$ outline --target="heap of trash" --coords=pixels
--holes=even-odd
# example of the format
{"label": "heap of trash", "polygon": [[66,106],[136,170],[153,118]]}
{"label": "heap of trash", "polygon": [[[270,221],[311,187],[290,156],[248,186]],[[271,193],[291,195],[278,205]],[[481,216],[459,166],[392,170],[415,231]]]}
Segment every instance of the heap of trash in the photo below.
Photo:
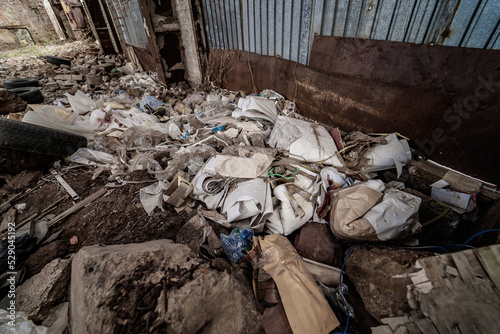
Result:
{"label": "heap of trash", "polygon": [[[196,89],[168,89],[146,74],[132,73],[120,77],[121,93],[109,92],[90,96],[79,90],[56,99],[52,105],[31,104],[21,121],[83,136],[89,143],[66,158],[68,163],[90,166],[94,179],[105,173],[108,177],[106,188],[112,189],[139,182],[133,178],[136,171],[146,171],[154,180],[141,188],[137,195],[146,213],[152,215],[171,205],[178,213],[187,212],[192,217],[182,228],[177,241],[198,252],[206,251],[214,258],[224,253],[234,263],[249,262],[253,270],[253,286],[258,310],[262,316],[262,325],[267,333],[329,333],[341,324],[329,304],[335,299],[345,304],[347,320],[351,315],[344,295],[348,287],[343,283],[344,269],[337,242],[356,243],[402,240],[421,231],[422,225],[418,214],[424,198],[397,180],[413,156],[407,139],[399,133],[367,134],[357,131],[347,132],[306,119],[300,115],[295,104],[276,92],[268,89],[253,95],[218,88],[200,87]],[[432,185],[432,198],[459,214],[473,211],[475,207],[474,193],[480,188],[476,185],[460,190],[461,179],[451,173]],[[182,238],[182,230],[203,230],[199,239]],[[227,228],[231,233],[217,235],[208,221]],[[126,88],[143,92],[140,97],[127,93]],[[411,239],[411,246],[418,246],[418,240]],[[387,172],[393,177],[388,181]]]}

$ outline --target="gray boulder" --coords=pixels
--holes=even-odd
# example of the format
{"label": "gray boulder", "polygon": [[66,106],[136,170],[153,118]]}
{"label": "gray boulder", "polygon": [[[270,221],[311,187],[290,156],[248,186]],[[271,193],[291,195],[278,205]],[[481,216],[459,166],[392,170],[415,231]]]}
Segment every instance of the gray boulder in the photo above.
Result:
{"label": "gray boulder", "polygon": [[74,257],[71,276],[71,327],[73,333],[151,332],[186,333],[258,333],[262,332],[260,317],[254,301],[250,282],[242,275],[237,272],[219,271],[195,257],[193,252],[187,246],[174,243],[170,240],[156,240],[145,243],[107,246],[91,246],[82,248]]}

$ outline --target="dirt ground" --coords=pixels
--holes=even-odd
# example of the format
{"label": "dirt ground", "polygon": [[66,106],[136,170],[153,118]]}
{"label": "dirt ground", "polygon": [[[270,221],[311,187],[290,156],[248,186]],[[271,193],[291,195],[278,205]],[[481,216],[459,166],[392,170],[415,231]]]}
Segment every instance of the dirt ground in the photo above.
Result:
{"label": "dirt ground", "polygon": [[[164,213],[158,209],[149,217],[144,210],[139,199],[139,189],[145,186],[150,178],[147,172],[140,171],[132,173],[130,180],[144,183],[128,184],[119,188],[111,188],[109,194],[103,196],[50,228],[47,237],[61,231],[57,240],[41,247],[30,256],[26,263],[29,275],[32,276],[41,270],[45,264],[58,257],[63,257],[70,253],[75,253],[84,246],[99,244],[105,245],[135,243],[166,238],[175,240],[177,233],[188,218],[188,214],[184,212],[179,214],[170,206],[166,205]],[[5,196],[7,192],[19,190],[26,190],[30,187],[40,186],[23,198],[11,204],[27,203],[27,210],[17,216],[18,223],[24,219],[42,211],[60,199],[64,198],[51,213],[57,215],[75,204],[59,183],[49,176],[44,177],[42,171],[31,171],[21,173],[11,178],[9,182],[0,191]],[[63,177],[79,196],[84,199],[102,188],[108,182],[106,173],[101,174],[97,179],[92,180],[93,171],[85,167],[79,167],[67,171]],[[76,236],[79,242],[74,245],[70,245],[70,239]]]}

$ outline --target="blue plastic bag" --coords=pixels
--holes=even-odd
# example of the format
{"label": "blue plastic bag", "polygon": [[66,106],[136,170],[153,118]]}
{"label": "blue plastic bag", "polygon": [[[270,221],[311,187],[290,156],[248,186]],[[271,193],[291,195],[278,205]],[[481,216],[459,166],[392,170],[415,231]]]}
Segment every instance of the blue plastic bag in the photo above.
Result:
{"label": "blue plastic bag", "polygon": [[221,243],[225,253],[231,262],[237,263],[242,261],[244,257],[243,251],[249,251],[252,249],[254,232],[252,229],[241,229],[235,228],[230,234],[229,236],[222,234],[220,236]]}

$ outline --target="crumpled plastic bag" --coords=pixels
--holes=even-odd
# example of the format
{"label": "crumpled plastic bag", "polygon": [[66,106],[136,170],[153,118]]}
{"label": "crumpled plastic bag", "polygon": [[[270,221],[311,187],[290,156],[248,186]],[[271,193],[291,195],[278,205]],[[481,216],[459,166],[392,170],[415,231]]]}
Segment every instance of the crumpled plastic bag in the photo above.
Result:
{"label": "crumpled plastic bag", "polygon": [[52,106],[47,105],[39,109],[27,111],[22,121],[28,123],[46,127],[57,130],[64,131],[84,136],[89,140],[92,140],[95,136],[99,124],[91,124],[88,116],[80,116],[76,113],[70,113],[62,115]]}
{"label": "crumpled plastic bag", "polygon": [[103,106],[102,101],[99,105],[84,93],[79,90],[74,95],[68,94],[70,93],[65,93],[65,97],[66,96],[73,110],[74,111],[79,114],[83,114],[87,112],[92,111],[98,108]]}
{"label": "crumpled plastic bag", "polygon": [[403,166],[411,160],[412,156],[411,150],[406,139],[398,139],[396,134],[393,133],[384,138],[388,144],[378,144],[368,149],[364,155],[365,163],[362,170],[365,172],[378,171],[390,169],[396,167],[398,177],[401,175]]}
{"label": "crumpled plastic bag", "polygon": [[163,212],[163,192],[170,187],[170,183],[166,182],[159,181],[159,182],[140,189],[140,201],[148,215],[152,215],[155,208],[159,207]]}
{"label": "crumpled plastic bag", "polygon": [[140,101],[140,108],[142,111],[146,111],[147,109],[146,105],[153,109],[155,109],[160,106],[163,106],[165,103],[159,100],[156,97],[149,95],[145,97]]}
{"label": "crumpled plastic bag", "polygon": [[231,231],[229,236],[222,234],[220,236],[220,240],[225,253],[228,258],[231,262],[238,263],[242,261],[245,255],[243,251],[247,252],[251,250],[253,246],[253,242],[254,232],[252,229],[240,229],[236,228]]}
{"label": "crumpled plastic bag", "polygon": [[278,147],[288,152],[287,154],[297,159],[312,162],[320,162],[326,165],[332,165],[338,167],[342,167],[343,165],[333,138],[323,126],[309,122],[297,119],[282,116],[278,116],[275,126],[268,139],[268,144],[272,147]]}
{"label": "crumpled plastic bag", "polygon": [[111,154],[86,148],[79,148],[75,153],[69,157],[69,161],[86,165],[93,166],[97,166],[109,169],[112,165],[116,165],[117,163],[116,157]]}

